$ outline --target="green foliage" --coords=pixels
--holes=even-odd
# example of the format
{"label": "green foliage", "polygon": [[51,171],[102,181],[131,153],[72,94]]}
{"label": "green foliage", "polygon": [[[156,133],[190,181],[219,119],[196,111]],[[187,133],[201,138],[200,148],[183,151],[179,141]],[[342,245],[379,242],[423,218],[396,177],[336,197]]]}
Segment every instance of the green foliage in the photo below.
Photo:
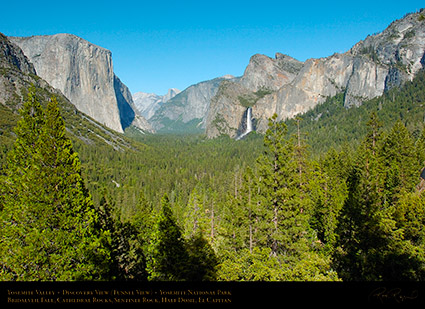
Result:
{"label": "green foliage", "polygon": [[[343,104],[344,100],[344,94],[343,92],[327,99],[324,103],[318,105],[311,110],[300,116],[302,120],[300,124],[300,131],[308,133],[306,142],[311,147],[313,156],[317,158],[324,154],[331,148],[339,150],[343,147],[348,147],[353,153],[359,145],[366,133],[367,123],[372,112],[376,113],[383,125],[383,130],[390,130],[395,123],[399,120],[405,125],[409,132],[419,136],[422,130],[424,121],[424,114],[423,109],[425,102],[425,71],[421,70],[417,74],[414,79],[403,84],[400,88],[395,87],[385,92],[382,96],[363,102],[361,106],[357,107],[345,108]],[[297,129],[297,122],[294,118],[286,121],[289,135],[295,133]]]}
{"label": "green foliage", "polygon": [[218,260],[215,253],[213,249],[209,243],[205,238],[202,233],[199,232],[186,241],[186,246],[189,256],[187,263],[187,275],[186,279],[190,281],[212,281],[216,280],[216,269],[218,264]]}
{"label": "green foliage", "polygon": [[186,279],[186,270],[185,263],[188,259],[188,253],[187,253],[181,231],[175,220],[171,210],[168,196],[164,195],[162,202],[162,209],[158,216],[153,232],[148,250],[148,258],[147,269],[149,273],[149,280],[170,281],[178,281]]}
{"label": "green foliage", "polygon": [[276,122],[277,115],[274,115],[269,124],[269,128],[266,133],[264,140],[266,150],[264,155],[259,158],[258,165],[260,179],[259,188],[260,203],[265,209],[265,215],[267,223],[262,229],[264,229],[264,234],[268,236],[266,240],[267,245],[272,248],[272,255],[283,254],[289,257],[300,253],[305,250],[306,222],[306,209],[308,202],[304,197],[300,187],[297,172],[297,163],[295,160],[294,147],[291,141],[285,138],[287,130],[285,124]]}
{"label": "green foliage", "polygon": [[43,111],[32,87],[20,113],[21,117],[15,130],[17,137],[13,149],[10,153],[5,176],[1,181],[2,191],[6,193],[2,203],[1,219],[2,223],[0,251],[1,276],[2,280],[83,280],[104,279],[109,259],[109,252],[103,245],[109,231],[95,229],[97,217],[92,201],[81,176],[80,163],[77,155],[73,150],[70,140],[65,135],[65,127],[59,112],[56,99],[52,98]]}
{"label": "green foliage", "polygon": [[249,93],[243,94],[245,95],[238,96],[239,103],[246,108],[251,107],[257,103],[260,99],[267,95],[272,93],[272,91],[268,89],[264,88],[261,89],[255,92]]}
{"label": "green foliage", "polygon": [[[64,103],[45,100],[48,93],[38,88],[31,90],[21,112],[15,136],[9,132],[16,118],[7,107],[1,120],[0,175],[0,216],[3,223],[0,262],[2,280],[192,280],[288,280],[293,281],[374,280],[423,280],[425,273],[424,249],[425,221],[424,181],[419,180],[419,174],[425,163],[424,96],[425,74],[421,71],[414,80],[358,107],[347,109],[343,106],[343,93],[331,98],[308,113],[283,123],[271,118],[266,135],[250,134],[245,140],[235,141],[225,136],[210,141],[201,135],[142,135],[127,129],[126,136],[113,134]],[[259,91],[255,98],[268,94]],[[67,125],[66,131],[58,107]]]}
{"label": "green foliage", "polygon": [[191,235],[189,239],[184,239],[180,228],[176,222],[170,207],[170,202],[168,196],[164,195],[162,202],[162,208],[156,220],[150,240],[148,251],[147,270],[149,274],[149,280],[158,281],[183,281],[187,280],[194,281],[206,281],[215,279],[215,270],[217,263],[215,253],[208,242],[206,241],[201,232],[197,232]]}
{"label": "green foliage", "polygon": [[[403,124],[397,122],[386,137],[382,133],[376,115],[372,114],[367,135],[358,151],[349,180],[349,194],[343,209],[339,229],[339,245],[334,257],[338,271],[344,280],[423,280],[423,257],[417,253],[423,251],[423,241],[414,242],[406,235],[405,224],[417,226],[421,225],[423,220],[421,207],[417,208],[423,199],[415,191],[415,183],[419,183],[419,164],[412,139]],[[404,214],[411,211],[416,211],[418,216],[407,218]],[[417,229],[412,229],[413,233],[422,233]]]}
{"label": "green foliage", "polygon": [[227,253],[227,254],[223,261],[219,266],[218,275],[218,279],[224,281],[276,281],[283,280],[283,268],[276,256],[272,256],[270,248],[262,248],[256,247],[251,251],[244,249],[236,254]]}
{"label": "green foliage", "polygon": [[107,196],[106,191],[100,202],[99,213],[99,227],[108,230],[110,234],[109,240],[107,244],[108,248],[111,253],[111,260],[109,266],[108,280],[133,281],[142,281],[147,280],[146,265],[144,250],[144,239],[138,235],[140,226],[128,222],[122,222],[119,214],[113,204],[112,198]]}

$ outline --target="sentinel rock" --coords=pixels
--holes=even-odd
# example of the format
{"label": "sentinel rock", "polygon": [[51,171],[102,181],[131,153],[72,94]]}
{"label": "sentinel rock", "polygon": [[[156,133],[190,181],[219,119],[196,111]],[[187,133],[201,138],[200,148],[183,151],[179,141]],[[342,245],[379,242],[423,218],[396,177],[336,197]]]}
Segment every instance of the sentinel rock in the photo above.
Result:
{"label": "sentinel rock", "polygon": [[118,81],[113,71],[111,52],[76,36],[68,34],[56,34],[58,35],[23,37],[10,37],[9,39],[20,47],[34,65],[37,74],[55,88],[60,90],[80,111],[90,116],[97,121],[118,132],[122,132],[135,118],[135,113],[132,106],[132,98],[126,93],[122,83]]}

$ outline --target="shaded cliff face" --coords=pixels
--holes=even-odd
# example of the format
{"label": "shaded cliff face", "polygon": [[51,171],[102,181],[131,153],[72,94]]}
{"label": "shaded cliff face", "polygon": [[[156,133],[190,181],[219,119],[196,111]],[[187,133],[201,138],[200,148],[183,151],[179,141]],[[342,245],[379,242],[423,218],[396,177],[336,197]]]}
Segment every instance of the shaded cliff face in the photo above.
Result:
{"label": "shaded cliff face", "polygon": [[238,135],[239,127],[243,118],[244,113],[247,108],[240,103],[240,98],[241,98],[250,91],[238,82],[230,81],[223,81],[220,85],[216,96],[211,99],[210,110],[206,119],[206,133],[208,137],[216,137],[222,135],[228,135],[232,138],[234,138]]}
{"label": "shaded cliff face", "polygon": [[48,36],[16,37],[8,38],[20,47],[34,65],[38,76],[42,77],[53,87],[60,90],[78,109],[115,131],[120,132],[132,123],[136,114],[133,109],[133,102],[128,90],[117,78],[113,71],[111,52],[108,50],[93,44],[76,36],[68,34],[59,34]]}
{"label": "shaded cliff face", "polygon": [[43,87],[48,85],[46,82],[36,77],[35,73],[36,73],[33,65],[24,54],[20,48],[8,40],[6,36],[0,33],[0,104],[4,105],[14,112],[17,112],[20,106],[27,88],[32,84]]}
{"label": "shaded cliff face", "polygon": [[[271,92],[252,102],[252,114],[256,121],[256,131],[265,132],[269,118],[276,112],[280,121],[305,112],[324,101],[328,97],[344,92],[344,105],[348,107],[360,105],[363,101],[381,95],[385,90],[399,86],[406,81],[412,79],[425,63],[425,21],[422,12],[408,15],[402,19],[395,21],[381,33],[371,36],[358,43],[350,50],[343,54],[335,54],[325,58],[315,59],[310,59],[302,63],[290,57],[277,54],[275,59],[259,55],[253,56],[239,84],[227,85],[225,90],[218,92],[217,97],[212,99],[207,125],[207,137],[215,137],[221,134],[227,134],[234,138],[234,132],[240,127],[246,107],[242,108],[236,106],[244,106],[245,101],[239,99],[253,94],[263,87]],[[244,93],[240,93],[242,85],[246,89]],[[219,122],[221,127],[216,127]],[[231,110],[235,114],[229,114]]]}
{"label": "shaded cliff face", "polygon": [[26,74],[37,74],[33,65],[23,53],[21,49],[17,46],[8,40],[6,36],[0,33],[0,66],[3,68],[18,70]]}

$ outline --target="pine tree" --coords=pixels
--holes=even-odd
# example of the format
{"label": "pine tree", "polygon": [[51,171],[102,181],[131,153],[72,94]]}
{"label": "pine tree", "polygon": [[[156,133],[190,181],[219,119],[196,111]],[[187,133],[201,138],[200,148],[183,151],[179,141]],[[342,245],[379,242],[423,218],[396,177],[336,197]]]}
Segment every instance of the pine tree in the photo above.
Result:
{"label": "pine tree", "polygon": [[200,232],[203,233],[206,231],[206,222],[205,211],[203,203],[199,192],[196,186],[192,191],[189,197],[189,201],[187,206],[184,212],[184,225],[183,236],[187,239],[192,237]]}
{"label": "pine tree", "polygon": [[[425,168],[425,128],[423,128],[420,136],[415,143],[415,148],[417,159],[418,165],[418,169],[422,172]],[[420,177],[417,184],[416,189],[422,193],[425,189],[425,179]]]}
{"label": "pine tree", "polygon": [[[259,221],[260,221],[257,206],[256,194],[258,193],[256,185],[256,176],[251,168],[247,167],[241,178],[241,183],[237,195],[233,194],[229,197],[225,214],[224,212],[225,229],[225,233],[222,233],[225,239],[227,248],[232,250],[239,251],[243,249],[249,249],[251,252],[255,244],[261,240],[257,239],[256,240]],[[262,238],[261,242],[265,243],[266,239]]]}
{"label": "pine tree", "polygon": [[295,159],[293,143],[285,137],[287,131],[285,123],[276,122],[277,116],[276,113],[269,122],[269,128],[266,133],[264,138],[264,142],[266,149],[265,153],[258,159],[259,186],[260,192],[259,201],[264,211],[264,226],[258,227],[267,238],[266,245],[270,248],[273,255],[282,255],[287,259],[292,259],[303,252],[307,251],[306,235],[307,237],[307,224],[305,206],[307,200],[302,200],[304,195],[300,193],[298,163]]}
{"label": "pine tree", "polygon": [[425,195],[417,192],[409,192],[401,195],[397,201],[394,217],[396,221],[397,227],[401,232],[403,237],[403,241],[398,243],[393,252],[393,256],[386,268],[385,279],[392,280],[410,280],[423,281],[425,278]]}
{"label": "pine tree", "polygon": [[105,191],[99,204],[99,215],[100,219],[99,226],[104,229],[110,231],[110,240],[108,243],[108,248],[111,253],[111,259],[108,278],[109,280],[130,281],[143,281],[147,279],[145,256],[143,250],[143,239],[140,238],[138,231],[135,225],[129,222],[122,222],[119,211],[115,207],[111,198]]}
{"label": "pine tree", "polygon": [[147,268],[149,275],[148,279],[154,281],[175,281],[186,280],[187,276],[187,267],[188,255],[180,228],[176,222],[171,209],[168,195],[165,194],[162,199],[162,209],[158,216],[153,232],[148,250],[147,264]]}
{"label": "pine tree", "polygon": [[142,245],[144,252],[147,252],[150,240],[155,223],[154,211],[153,206],[147,199],[142,189],[139,193],[139,198],[136,207],[137,210],[135,215],[132,220],[132,223],[135,227],[138,233],[138,237]]}
{"label": "pine tree", "polygon": [[316,231],[318,238],[318,243],[322,244],[327,253],[331,253],[336,245],[338,220],[340,213],[348,194],[347,181],[347,176],[345,170],[349,164],[346,157],[348,154],[343,152],[339,153],[335,150],[331,149],[314,169],[311,181],[311,186],[312,190],[311,195],[314,205],[310,222],[312,228]]}
{"label": "pine tree", "polygon": [[379,122],[373,113],[369,125],[368,134],[358,152],[355,166],[349,180],[350,185],[348,198],[343,208],[339,235],[340,245],[335,261],[339,263],[338,270],[343,280],[406,280],[412,272],[423,273],[421,262],[417,254],[421,249],[422,244],[414,245],[406,236],[411,232],[405,228],[411,224],[422,224],[422,210],[418,211],[419,219],[415,219],[416,223],[407,221],[405,213],[411,213],[409,208],[417,207],[419,200],[411,196],[414,186],[415,162],[416,158],[414,151],[413,143],[404,127],[401,123],[396,123],[390,133],[384,139],[379,129]]}
{"label": "pine tree", "polygon": [[215,253],[208,241],[206,240],[201,231],[200,231],[190,237],[186,242],[186,247],[188,252],[189,258],[187,262],[187,274],[186,280],[193,281],[212,281],[216,280],[216,270],[218,263],[218,261]]}
{"label": "pine tree", "polygon": [[365,279],[365,271],[370,271],[373,263],[370,259],[374,259],[372,251],[376,252],[377,248],[381,245],[381,233],[378,233],[378,215],[377,211],[383,206],[382,201],[383,194],[382,165],[378,153],[380,144],[382,140],[381,125],[375,113],[372,113],[368,125],[368,132],[363,142],[359,148],[354,166],[348,179],[349,187],[349,193],[341,214],[339,229],[339,249],[336,254],[336,259],[340,276],[345,280],[360,280]]}
{"label": "pine tree", "polygon": [[246,249],[247,247],[251,253],[253,249],[256,245],[258,241],[257,236],[258,224],[260,212],[258,208],[258,204],[256,196],[258,192],[257,182],[257,178],[253,170],[248,166],[243,176],[243,183],[241,188],[241,192],[239,200],[239,208],[243,217],[242,218],[243,224],[239,225],[244,228],[239,236],[243,241]]}
{"label": "pine tree", "polygon": [[390,203],[394,203],[403,189],[409,192],[413,190],[417,184],[419,179],[420,167],[416,153],[414,142],[406,128],[401,121],[397,121],[386,138],[384,140],[381,152],[381,154],[384,166],[385,188],[385,197]]}
{"label": "pine tree", "polygon": [[3,210],[0,214],[3,225],[1,232],[0,264],[2,265],[1,278],[8,280],[74,280],[101,279],[105,277],[109,264],[109,253],[104,244],[104,238],[108,235],[107,231],[95,229],[97,217],[94,207],[81,175],[81,168],[77,153],[74,152],[70,141],[65,135],[65,127],[58,108],[56,99],[52,98],[44,112],[35,94],[35,88],[31,88],[27,100],[20,111],[21,117],[15,130],[17,138],[9,157],[7,173],[3,184],[7,193],[4,200]]}

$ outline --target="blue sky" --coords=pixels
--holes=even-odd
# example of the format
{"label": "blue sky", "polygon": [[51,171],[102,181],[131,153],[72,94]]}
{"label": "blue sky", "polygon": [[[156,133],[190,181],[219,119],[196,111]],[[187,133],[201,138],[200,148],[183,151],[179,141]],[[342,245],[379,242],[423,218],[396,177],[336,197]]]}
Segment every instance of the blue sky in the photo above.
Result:
{"label": "blue sky", "polygon": [[368,35],[384,30],[393,20],[402,18],[406,13],[413,12],[425,6],[422,1],[380,1],[280,1],[221,1],[124,1],[75,1],[67,2],[49,1],[5,1],[1,6],[0,32],[10,36],[24,36],[63,33],[71,33],[112,51],[115,74],[134,92],[140,91],[165,94],[169,88],[183,89],[195,83],[228,74],[238,76],[242,75],[252,55],[259,53],[272,57],[279,51],[302,61],[311,58],[325,57],[337,52],[344,52]]}

